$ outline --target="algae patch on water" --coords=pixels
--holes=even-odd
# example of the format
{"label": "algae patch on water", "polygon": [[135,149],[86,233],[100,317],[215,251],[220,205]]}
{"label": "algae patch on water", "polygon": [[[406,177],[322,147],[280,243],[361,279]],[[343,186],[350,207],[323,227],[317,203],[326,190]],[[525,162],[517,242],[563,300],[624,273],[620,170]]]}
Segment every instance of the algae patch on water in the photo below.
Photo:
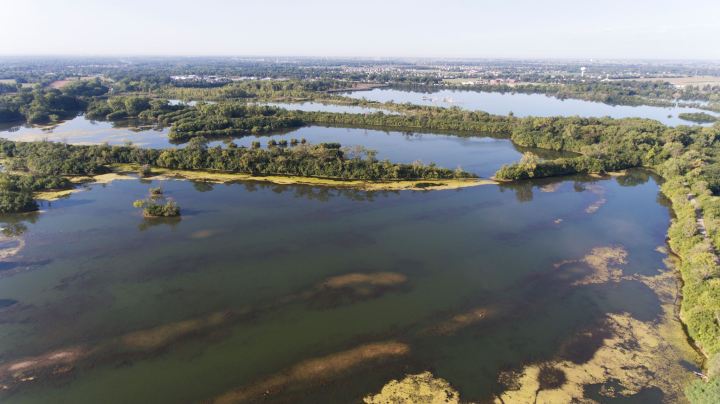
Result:
{"label": "algae patch on water", "polygon": [[[563,344],[557,359],[529,365],[518,371],[500,376],[507,388],[495,402],[529,402],[546,403],[569,402],[592,402],[634,396],[648,389],[660,389],[666,402],[675,402],[682,399],[682,389],[693,376],[686,366],[698,360],[697,353],[687,344],[684,333],[675,314],[678,289],[674,274],[668,271],[655,276],[623,276],[611,266],[626,262],[627,252],[622,248],[600,247],[595,249],[582,260],[596,269],[596,273],[575,285],[585,285],[606,281],[640,281],[652,289],[661,301],[662,314],[658,320],[641,321],[626,313],[610,313],[594,331],[582,331],[572,338],[570,344]],[[584,345],[589,339],[596,340],[597,350],[579,360],[566,359],[568,346],[575,340],[585,340]],[[601,397],[588,397],[589,386],[597,387],[597,394]]]}
{"label": "algae patch on water", "polygon": [[622,247],[616,246],[614,247],[604,246],[594,248],[585,256],[580,260],[567,260],[554,264],[555,268],[561,269],[568,268],[570,265],[579,263],[587,266],[589,273],[582,278],[573,282],[573,286],[615,282],[622,280],[623,271],[617,266],[627,264],[627,251]]}
{"label": "algae patch on water", "polygon": [[429,371],[414,375],[408,375],[401,380],[393,380],[387,383],[378,394],[366,396],[363,401],[368,404],[384,404],[388,403],[401,404],[407,404],[422,403],[427,404],[460,403],[459,393],[445,380],[441,378],[435,378]]}
{"label": "algae patch on water", "polygon": [[517,381],[517,389],[505,391],[501,396],[503,402],[535,402],[539,403],[578,402],[585,400],[585,386],[596,384],[604,385],[600,393],[607,398],[629,397],[648,387],[659,387],[667,396],[680,390],[677,383],[687,378],[687,372],[680,363],[682,359],[665,339],[658,324],[640,322],[627,314],[613,314],[608,316],[605,325],[612,335],[603,344],[588,362],[579,364],[567,360],[546,362],[525,367]]}

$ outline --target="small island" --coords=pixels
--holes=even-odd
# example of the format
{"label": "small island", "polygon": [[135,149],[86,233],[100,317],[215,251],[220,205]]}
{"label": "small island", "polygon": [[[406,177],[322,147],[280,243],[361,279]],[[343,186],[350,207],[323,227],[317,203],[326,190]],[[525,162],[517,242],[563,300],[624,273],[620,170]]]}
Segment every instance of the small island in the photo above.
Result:
{"label": "small island", "polygon": [[716,116],[703,112],[699,112],[697,113],[681,113],[677,116],[683,120],[702,124],[705,123],[712,123],[718,121],[718,119]]}
{"label": "small island", "polygon": [[148,197],[145,199],[137,200],[133,202],[133,206],[137,208],[142,208],[144,217],[148,218],[165,217],[180,217],[180,208],[176,202],[169,198],[165,198],[162,188],[158,187],[156,188],[150,188]]}

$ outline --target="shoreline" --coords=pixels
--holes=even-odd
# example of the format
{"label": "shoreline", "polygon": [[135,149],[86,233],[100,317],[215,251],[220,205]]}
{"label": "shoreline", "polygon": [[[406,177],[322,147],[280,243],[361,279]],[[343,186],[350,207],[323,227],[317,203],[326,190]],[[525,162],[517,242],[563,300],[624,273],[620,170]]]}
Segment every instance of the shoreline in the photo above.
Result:
{"label": "shoreline", "polygon": [[132,164],[120,164],[111,166],[113,172],[91,176],[81,176],[68,178],[77,186],[70,189],[40,191],[33,194],[35,199],[50,202],[68,197],[83,190],[82,184],[106,184],[116,180],[141,179],[154,180],[182,180],[219,183],[228,183],[244,181],[263,182],[279,185],[298,185],[317,186],[333,188],[354,189],[364,191],[427,191],[450,190],[486,185],[496,185],[500,183],[492,179],[479,178],[457,179],[429,179],[388,181],[348,180],[325,178],[275,175],[259,176],[244,173],[218,172],[203,170],[181,170],[152,167],[153,175],[145,178],[127,175],[137,172],[141,166]]}
{"label": "shoreline", "polygon": [[[255,176],[251,174],[227,172],[218,172],[203,170],[183,170],[152,167],[153,175],[144,179],[178,179],[219,183],[228,183],[238,181],[247,181],[266,182],[279,185],[304,185],[340,188],[350,188],[367,191],[397,191],[402,190],[425,191],[458,189],[483,185],[493,185],[498,183],[494,180],[473,178],[465,179],[430,179],[383,181],[357,180],[348,180],[325,178],[277,175]],[[131,164],[112,165],[113,171],[117,174],[125,174],[137,172],[140,166]]]}
{"label": "shoreline", "polygon": [[[693,240],[694,237],[672,237],[674,229],[690,224],[696,229],[697,234],[701,234],[697,219],[698,206],[691,201],[698,197],[686,183],[676,189],[671,188],[668,183],[675,183],[677,179],[669,179],[664,176],[654,167],[638,167],[650,171],[663,181],[658,184],[658,190],[670,203],[669,208],[672,214],[671,220],[665,232],[669,255],[673,256],[678,261],[674,268],[666,268],[674,273],[680,283],[680,289],[675,306],[678,320],[688,343],[700,356],[702,360],[701,367],[706,371],[707,364],[713,353],[712,347],[705,346],[707,341],[693,337],[692,332],[698,333],[697,327],[691,327],[689,318],[690,312],[702,306],[695,304],[689,304],[684,294],[697,294],[697,290],[685,290],[686,287],[698,288],[690,285],[693,267],[693,258],[690,254],[693,249],[704,242],[712,244],[707,236],[703,236],[700,241],[686,245],[688,240]],[[585,174],[590,177],[599,178],[619,177],[625,174],[628,170],[621,170],[601,174],[593,173]],[[505,180],[492,178],[502,184],[509,184],[544,178],[561,178],[569,175],[550,176],[519,180]],[[715,262],[719,259],[717,253],[712,251]],[[688,215],[688,211],[692,211],[692,215]],[[700,377],[708,377],[701,373]],[[691,200],[687,197],[693,195]]]}
{"label": "shoreline", "polygon": [[[201,170],[178,170],[152,167],[153,175],[147,178],[161,180],[173,179],[219,183],[228,183],[244,181],[263,182],[280,185],[302,185],[352,189],[364,191],[397,191],[406,190],[419,191],[450,190],[485,185],[495,185],[517,182],[512,180],[476,179],[416,180],[380,181],[354,180],[346,180],[326,178],[286,176],[280,175],[256,176],[250,174]],[[713,351],[712,346],[706,346],[707,341],[695,337],[697,325],[693,326],[693,320],[687,317],[691,311],[699,307],[693,304],[688,305],[688,299],[685,295],[693,291],[685,288],[696,288],[691,284],[693,258],[687,255],[689,246],[685,245],[684,240],[673,236],[673,229],[692,219],[692,225],[697,229],[695,212],[696,208],[686,196],[689,189],[683,186],[681,191],[666,188],[659,182],[659,192],[671,202],[670,209],[674,217],[666,230],[666,235],[670,252],[678,258],[677,275],[683,290],[677,302],[677,307],[682,328],[687,340],[694,349],[702,354],[704,360],[701,366],[705,367]],[[63,190],[38,192],[34,195],[39,200],[52,201],[66,197],[83,190],[79,185],[89,183],[106,183],[119,179],[137,179],[139,177],[127,175],[138,171],[141,166],[133,164],[121,164],[110,166],[113,172],[90,177],[72,177],[71,181],[79,186],[75,188]],[[592,177],[599,178],[617,177],[625,174],[625,170],[601,174],[587,174]],[[660,174],[655,169],[646,167],[656,174],[666,185],[669,180]],[[683,212],[691,208],[693,214],[690,219]],[[718,254],[713,254],[716,260]]]}
{"label": "shoreline", "polygon": [[[414,180],[409,180],[378,182],[358,180],[343,180],[308,177],[281,176],[277,175],[261,176],[254,176],[250,174],[193,170],[178,170],[152,167],[153,176],[144,178],[150,180],[167,180],[171,179],[220,183],[229,183],[241,181],[251,181],[264,182],[281,185],[304,185],[343,188],[351,188],[367,191],[383,191],[418,190],[423,191],[457,189],[482,185],[509,183],[525,181],[497,181],[485,179]],[[667,244],[671,254],[680,262],[675,268],[665,267],[672,274],[680,281],[680,292],[674,306],[681,330],[690,348],[699,354],[700,366],[705,369],[710,354],[690,335],[688,323],[682,314],[685,301],[682,291],[686,283],[686,275],[682,267],[689,264],[688,259],[683,256],[681,249],[673,247],[674,242],[679,242],[671,237],[671,228],[682,220],[681,211],[692,203],[688,200],[676,201],[672,193],[663,188],[662,184],[658,184],[660,193],[671,201],[670,209],[674,217],[666,230]],[[37,193],[36,198],[50,201],[62,198],[83,190],[81,184],[97,183],[102,184],[121,179],[144,179],[126,174],[137,172],[140,166],[132,164],[111,165],[112,172],[95,176],[75,177],[70,178],[78,186],[72,189]],[[603,173],[603,175],[587,174],[591,177],[600,178],[618,177],[626,174],[625,170]],[[668,180],[653,169],[649,169],[664,181]],[[418,187],[423,183],[435,184],[428,187]]]}

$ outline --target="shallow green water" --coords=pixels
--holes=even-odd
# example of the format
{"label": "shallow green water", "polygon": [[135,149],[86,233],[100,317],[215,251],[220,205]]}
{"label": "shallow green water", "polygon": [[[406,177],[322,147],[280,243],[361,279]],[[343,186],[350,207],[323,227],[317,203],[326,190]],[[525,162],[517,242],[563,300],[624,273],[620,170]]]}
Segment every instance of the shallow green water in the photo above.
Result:
{"label": "shallow green water", "polygon": [[[3,217],[4,226],[15,229],[25,246],[18,254],[0,263],[0,300],[16,303],[0,308],[0,365],[72,350],[82,355],[68,367],[35,372],[36,380],[8,383],[2,402],[124,403],[129,402],[198,402],[244,386],[264,386],[268,380],[281,380],[268,397],[271,402],[351,402],[377,390],[390,379],[425,370],[448,380],[466,400],[489,400],[502,389],[497,382],[499,372],[563,356],[580,361],[597,347],[589,343],[568,354],[558,348],[582,330],[598,326],[608,313],[628,313],[641,321],[653,321],[661,314],[658,295],[642,283],[633,280],[577,286],[572,283],[584,274],[559,270],[554,263],[579,259],[598,246],[622,246],[629,254],[622,273],[654,275],[664,270],[662,247],[670,218],[654,179],[641,172],[615,179],[564,178],[553,182],[525,183],[510,187],[484,186],[455,191],[371,193],[296,186],[252,184],[213,185],[178,181],[116,181],[43,206],[41,215]],[[286,377],[289,369],[303,362],[385,340],[408,345],[409,353],[356,364],[300,380]],[[146,221],[130,204],[158,184],[183,207],[180,221]],[[371,275],[388,271],[405,280],[395,285],[336,288],[319,287],[331,277],[349,274]],[[443,329],[449,318],[479,307],[498,313],[478,322]],[[594,214],[586,209],[604,199]],[[171,324],[164,332],[147,332]]]}

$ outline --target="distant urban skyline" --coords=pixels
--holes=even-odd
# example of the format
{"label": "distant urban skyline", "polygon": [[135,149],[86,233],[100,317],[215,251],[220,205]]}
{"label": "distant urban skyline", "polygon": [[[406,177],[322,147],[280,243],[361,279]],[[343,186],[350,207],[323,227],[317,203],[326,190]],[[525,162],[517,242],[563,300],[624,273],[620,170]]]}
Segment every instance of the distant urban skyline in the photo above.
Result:
{"label": "distant urban skyline", "polygon": [[716,19],[720,12],[720,2],[711,0],[659,1],[642,0],[630,2],[615,0],[592,3],[563,0],[538,1],[518,0],[499,2],[459,0],[435,1],[387,1],[369,0],[361,2],[318,0],[299,1],[279,0],[252,1],[207,0],[202,2],[186,0],[126,0],[121,2],[78,0],[69,4],[48,0],[1,0],[0,7],[6,16],[0,28],[0,55],[97,55],[214,56],[284,56],[408,58],[498,58],[720,60],[720,47],[716,43],[720,30]]}

